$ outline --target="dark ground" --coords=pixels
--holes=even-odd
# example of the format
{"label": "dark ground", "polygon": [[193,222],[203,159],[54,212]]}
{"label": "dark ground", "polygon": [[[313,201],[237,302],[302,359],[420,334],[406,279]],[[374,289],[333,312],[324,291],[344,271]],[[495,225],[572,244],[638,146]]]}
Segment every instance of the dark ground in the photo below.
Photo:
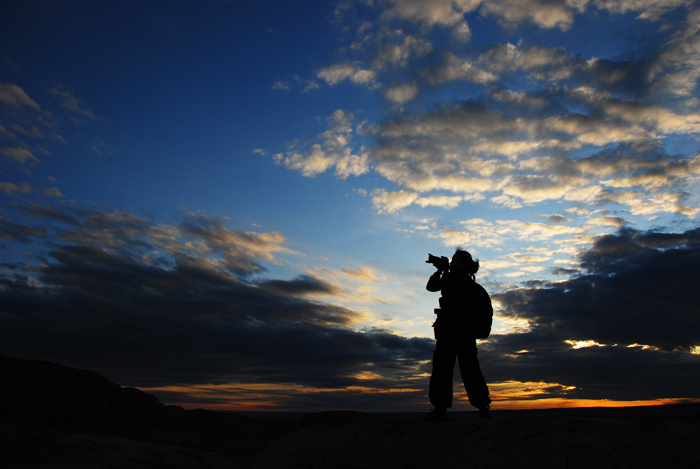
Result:
{"label": "dark ground", "polygon": [[[62,425],[28,421],[21,432],[5,432],[0,441],[0,467],[36,468],[63,467],[195,467],[190,461],[196,458],[200,467],[280,468],[365,467],[389,468],[458,467],[700,467],[700,404],[652,407],[556,409],[494,412],[493,420],[479,420],[475,412],[455,413],[447,424],[420,420],[421,414],[377,414],[353,412],[251,416],[205,411],[176,411],[186,415],[186,425],[172,427],[123,425],[109,428],[87,428],[83,425]],[[135,443],[145,443],[158,460],[133,448]],[[216,460],[202,461],[204,452],[223,456],[227,461]],[[86,437],[78,442],[65,438],[77,435]],[[107,436],[124,440],[105,441],[97,436]],[[89,451],[99,451],[98,455],[88,455]],[[120,450],[114,453],[115,443]]]}
{"label": "dark ground", "polygon": [[256,469],[271,468],[400,468],[404,469],[437,468],[631,468],[700,467],[700,406],[674,406],[668,407],[610,409],[606,408],[495,412],[493,420],[478,420],[476,412],[467,412],[446,423],[439,423],[390,415],[381,420],[370,414],[358,414],[355,421],[333,422],[333,413],[306,416],[308,423],[299,430],[278,440],[254,457],[249,466]]}
{"label": "dark ground", "polygon": [[499,411],[495,402],[492,420],[479,420],[477,412],[451,412],[449,422],[439,423],[422,419],[425,413],[370,413],[339,411],[306,414],[278,413],[228,413],[164,406],[156,398],[138,390],[118,386],[98,374],[44,362],[26,361],[0,355],[0,468],[171,468],[360,468],[496,468],[507,467],[628,468],[700,467],[700,404],[646,407]]}

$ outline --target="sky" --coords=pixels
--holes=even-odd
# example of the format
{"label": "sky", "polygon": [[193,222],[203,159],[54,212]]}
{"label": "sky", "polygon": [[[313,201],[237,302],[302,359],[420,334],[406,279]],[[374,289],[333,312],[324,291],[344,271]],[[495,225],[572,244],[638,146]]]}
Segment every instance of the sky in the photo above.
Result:
{"label": "sky", "polygon": [[[431,327],[439,295],[424,288],[434,268],[425,262],[428,254],[449,256],[461,246],[481,262],[476,279],[490,293],[495,311],[492,335],[479,343],[479,357],[496,409],[653,404],[700,401],[700,99],[700,3],[684,0],[524,0],[155,1],[17,0],[0,5],[0,353],[97,371],[122,386],[139,387],[169,404],[223,410],[311,411],[341,409],[368,411],[428,411],[427,390],[434,344]],[[470,410],[456,370],[454,410]]]}

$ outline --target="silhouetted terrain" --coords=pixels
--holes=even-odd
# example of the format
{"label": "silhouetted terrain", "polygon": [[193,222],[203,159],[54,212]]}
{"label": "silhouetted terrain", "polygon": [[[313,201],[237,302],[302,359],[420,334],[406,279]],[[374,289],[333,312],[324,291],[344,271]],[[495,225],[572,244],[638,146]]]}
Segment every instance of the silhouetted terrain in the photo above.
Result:
{"label": "silhouetted terrain", "polygon": [[0,466],[24,468],[93,467],[165,468],[170,467],[207,468],[374,468],[597,467],[695,467],[700,459],[700,405],[613,409],[561,409],[541,411],[501,411],[495,410],[493,420],[479,420],[474,412],[457,413],[445,424],[416,418],[419,414],[377,414],[343,411],[309,414],[256,416],[198,410],[189,411],[160,403],[156,398],[139,390],[121,387],[98,374],[44,362],[21,360],[0,355]]}
{"label": "silhouetted terrain", "polygon": [[163,405],[153,396],[133,388],[123,388],[96,373],[44,362],[22,360],[0,355],[0,467],[59,467],[61,463],[85,464],[78,467],[120,467],[143,468],[151,467],[226,468],[245,465],[251,456],[281,436],[299,428],[295,420],[251,418],[236,414],[197,410],[187,411],[177,407]]}

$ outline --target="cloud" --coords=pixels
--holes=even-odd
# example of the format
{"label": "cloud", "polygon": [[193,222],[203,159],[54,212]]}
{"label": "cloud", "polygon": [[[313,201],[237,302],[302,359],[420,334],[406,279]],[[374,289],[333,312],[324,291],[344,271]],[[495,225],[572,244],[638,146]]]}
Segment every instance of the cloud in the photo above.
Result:
{"label": "cloud", "polygon": [[286,166],[287,168],[301,171],[304,176],[313,177],[334,168],[337,176],[344,179],[350,176],[360,176],[369,170],[367,163],[367,155],[363,152],[357,155],[353,146],[353,139],[359,134],[361,123],[353,128],[353,115],[338,108],[327,120],[328,126],[327,130],[316,137],[323,143],[313,143],[308,147],[298,151],[294,150],[281,154],[275,155],[275,161]]}
{"label": "cloud", "polygon": [[668,93],[674,96],[687,97],[692,96],[700,77],[700,53],[697,46],[700,41],[700,9],[695,9],[689,13],[685,26],[676,32],[663,51],[652,64],[649,71],[650,78],[654,79],[654,86],[664,93]]}
{"label": "cloud", "polygon": [[425,74],[430,84],[440,84],[457,80],[486,85],[494,82],[498,79],[495,74],[480,67],[479,64],[469,60],[464,60],[460,58],[452,52],[446,52],[443,64],[438,68],[426,70]]}
{"label": "cloud", "polygon": [[59,103],[68,113],[73,123],[76,124],[90,120],[98,119],[91,110],[87,108],[85,103],[80,99],[75,96],[61,84],[55,84],[48,92],[58,99]]}
{"label": "cloud", "polygon": [[436,196],[422,197],[417,193],[400,190],[400,191],[389,192],[381,189],[376,189],[371,194],[373,204],[380,213],[384,212],[393,213],[414,204],[423,207],[439,207],[449,209],[457,206],[465,199],[461,196]]}
{"label": "cloud", "polygon": [[495,17],[503,27],[513,28],[526,23],[532,24],[544,29],[558,29],[564,31],[569,30],[575,23],[577,14],[585,12],[594,5],[599,10],[607,10],[614,14],[624,14],[630,12],[638,12],[640,19],[658,20],[662,14],[682,6],[684,0],[671,0],[663,2],[643,1],[610,1],[602,0],[593,2],[585,1],[578,2],[537,0],[461,0],[457,1],[439,0],[426,1],[412,0],[391,0],[379,4],[388,6],[383,15],[385,19],[396,18],[419,24],[426,28],[443,27],[450,29],[454,38],[464,41],[470,40],[471,30],[464,16],[477,11],[482,15]]}
{"label": "cloud", "polygon": [[304,78],[298,75],[292,75],[289,80],[278,80],[273,83],[271,89],[276,90],[285,91],[289,92],[293,89],[297,89],[304,93],[318,89],[319,85],[316,80]]}
{"label": "cloud", "polygon": [[385,96],[391,101],[395,103],[402,104],[412,100],[417,96],[418,90],[417,86],[414,84],[407,83],[405,84],[397,85],[387,89],[385,92]]}
{"label": "cloud", "polygon": [[0,217],[0,239],[9,240],[27,244],[31,242],[33,238],[39,237],[41,238],[45,237],[47,233],[44,229],[13,221]]}
{"label": "cloud", "polygon": [[[90,121],[99,120],[83,101],[76,97],[62,85],[57,84],[45,92],[57,99],[58,106],[50,100],[43,100],[41,106],[19,86],[11,83],[0,83],[0,154],[3,158],[21,166],[24,173],[31,176],[30,171],[42,164],[43,156],[54,155],[50,149],[58,142],[61,151],[69,146],[62,133],[69,123],[70,127],[81,126]],[[48,187],[37,184],[12,182],[1,183],[0,191],[12,196],[38,194],[51,198],[64,198],[63,192],[57,187]],[[106,146],[95,136],[87,145],[94,151],[101,155],[99,148]],[[75,139],[86,139],[84,134],[74,135]]]}
{"label": "cloud", "polygon": [[303,274],[292,280],[273,280],[260,283],[260,286],[265,290],[275,293],[299,296],[309,296],[332,295],[338,294],[337,290],[334,286],[322,279],[307,274]]}
{"label": "cloud", "polygon": [[477,58],[477,63],[498,77],[523,71],[529,73],[532,78],[542,82],[558,82],[571,77],[582,65],[580,61],[570,56],[562,49],[537,46],[521,47],[508,43],[501,45],[496,45]]}
{"label": "cloud", "polygon": [[223,220],[217,217],[206,216],[200,213],[192,213],[186,215],[181,225],[173,232],[167,229],[161,231],[162,236],[158,239],[159,245],[166,248],[168,252],[183,253],[194,256],[219,256],[219,261],[224,268],[239,275],[245,275],[262,270],[259,261],[276,262],[275,256],[279,254],[295,254],[295,252],[286,246],[286,239],[283,234],[276,232],[269,232],[261,233],[228,228],[224,225]]}
{"label": "cloud", "polygon": [[373,268],[361,268],[359,269],[343,269],[342,272],[347,275],[353,278],[370,282],[375,282],[378,278]]}
{"label": "cloud", "polygon": [[31,151],[21,147],[9,147],[0,149],[0,154],[4,155],[4,156],[21,164],[29,164],[34,165],[39,163],[39,159],[34,156]]}
{"label": "cloud", "polygon": [[16,183],[2,182],[4,183],[0,183],[0,192],[3,192],[8,195],[29,194],[36,191],[36,187],[35,187],[27,183],[14,184]]}
{"label": "cloud", "polygon": [[299,152],[290,152],[278,158],[278,160],[284,163],[287,168],[300,170],[304,176],[312,177],[324,172],[334,167],[337,175],[342,178],[346,178],[349,176],[357,176],[367,172],[366,160],[366,156],[362,155],[353,155],[350,149],[346,148],[339,152],[332,151],[319,144],[313,144],[309,150],[303,153]]}
{"label": "cloud", "polygon": [[471,34],[468,24],[464,19],[464,14],[478,7],[480,1],[468,0],[453,1],[449,0],[436,0],[428,2],[417,0],[388,0],[388,7],[383,14],[387,18],[395,17],[414,22],[420,23],[429,28],[440,26],[449,28],[452,32],[452,36],[462,41],[467,41]]}
{"label": "cloud", "polygon": [[323,80],[328,84],[333,86],[345,80],[349,80],[355,84],[371,86],[375,85],[375,73],[373,70],[361,68],[357,65],[348,63],[340,63],[318,70],[317,77]]}
{"label": "cloud", "polygon": [[611,226],[619,228],[627,224],[626,220],[620,217],[607,215],[603,216],[592,218],[588,221],[589,224],[605,226]]}
{"label": "cloud", "polygon": [[466,14],[479,10],[480,14],[494,16],[503,26],[512,27],[525,23],[530,23],[544,29],[558,29],[566,31],[575,23],[575,14],[584,12],[594,6],[599,10],[606,10],[614,14],[638,13],[640,19],[657,20],[665,13],[685,5],[684,0],[669,0],[658,2],[651,0],[612,1],[608,0],[582,1],[516,0],[460,0],[456,1],[442,0],[423,1],[417,0],[389,0],[383,3],[389,5],[384,14],[388,18],[396,17],[421,24],[427,27],[441,26],[451,28],[455,37],[466,41],[470,36],[470,30],[464,18]]}
{"label": "cloud", "polygon": [[[652,106],[599,96],[593,100],[585,91],[558,92],[560,97],[595,106],[596,110],[588,115],[571,114],[560,108],[530,109],[527,104],[513,103],[511,110],[484,100],[480,103],[461,103],[456,106],[388,122],[380,130],[381,144],[368,150],[369,162],[374,170],[390,181],[420,193],[439,189],[458,192],[494,193],[492,201],[517,206],[564,198],[589,202],[604,201],[604,186],[611,190],[625,186],[647,190],[664,191],[685,186],[692,181],[692,159],[682,155],[667,156],[655,141],[665,135],[695,135],[698,131],[695,114],[681,115]],[[583,157],[570,155],[587,147],[589,154]],[[668,209],[657,203],[656,208],[663,212]],[[592,148],[600,148],[600,153],[591,152]]]}
{"label": "cloud", "polygon": [[432,44],[425,39],[418,37],[407,35],[402,31],[398,30],[379,35],[376,40],[380,43],[379,49],[372,63],[372,69],[380,71],[393,68],[406,68],[412,59],[428,54],[433,48]]}
{"label": "cloud", "polygon": [[625,0],[621,1],[601,0],[595,0],[593,3],[601,10],[605,9],[615,14],[624,14],[630,12],[639,12],[639,19],[657,20],[662,14],[687,4],[682,0],[665,0],[661,1],[647,0]]}
{"label": "cloud", "polygon": [[659,213],[670,213],[684,215],[691,218],[695,217],[698,213],[700,209],[695,205],[689,205],[682,203],[687,197],[685,193],[681,192],[650,194],[648,192],[636,190],[628,190],[611,193],[607,193],[601,197],[601,201],[620,204],[626,206],[633,215],[639,215],[651,217]]}
{"label": "cloud", "polygon": [[571,3],[567,2],[554,2],[543,0],[495,0],[493,1],[483,2],[481,9],[482,14],[491,15],[495,15],[504,25],[517,24],[525,22],[530,22],[542,28],[548,29],[557,28],[563,30],[569,29],[573,25],[575,12],[571,7]]}
{"label": "cloud", "polygon": [[415,202],[419,198],[418,194],[414,192],[400,191],[388,192],[382,189],[376,189],[371,194],[373,206],[380,212],[387,212],[392,213],[407,207]]}
{"label": "cloud", "polygon": [[[466,202],[486,200],[494,206],[515,209],[559,200],[595,208],[601,205],[623,205],[622,209],[649,218],[666,214],[694,217],[697,212],[687,198],[697,177],[692,169],[694,140],[700,132],[700,116],[694,109],[692,93],[698,82],[692,45],[696,42],[699,14],[677,1],[653,2],[557,2],[533,0],[491,1],[437,1],[389,0],[371,5],[380,16],[355,21],[356,40],[337,53],[346,59],[321,69],[316,76],[332,86],[346,80],[381,91],[388,104],[384,120],[365,127],[337,126],[333,115],[328,118],[329,128],[313,141],[276,156],[277,161],[310,177],[334,170],[338,178],[374,173],[393,186],[368,189],[377,212],[394,213],[415,206],[455,208]],[[614,15],[636,12],[642,22],[655,22],[654,37],[659,47],[627,52],[616,57],[588,55],[526,41],[497,43],[470,48],[451,40],[437,40],[436,28],[469,28],[467,22],[495,18],[506,29],[528,23],[542,28],[567,32],[583,14],[595,15],[604,10]],[[675,10],[683,16],[677,31],[664,27],[663,13]],[[460,82],[469,84],[463,99],[444,99]],[[685,104],[669,102],[668,96],[687,98]],[[689,151],[674,152],[673,144]],[[343,21],[351,18],[343,8]],[[648,192],[647,202],[638,196]]]}
{"label": "cloud", "polygon": [[[663,396],[698,396],[696,379],[687,379],[700,369],[700,359],[690,351],[700,342],[700,324],[696,311],[697,300],[694,286],[699,279],[696,267],[700,254],[700,230],[694,229],[679,233],[652,231],[645,232],[624,228],[615,234],[601,236],[591,248],[581,253],[579,273],[565,281],[515,289],[496,295],[504,317],[529,321],[529,331],[500,336],[488,345],[484,367],[492,370],[491,379],[501,380],[507,377],[521,381],[542,379],[576,387],[573,397],[640,399]],[[580,344],[592,344],[598,347],[581,347]],[[528,353],[516,354],[519,349]]]}
{"label": "cloud", "polygon": [[27,95],[25,91],[20,87],[11,83],[0,83],[0,102],[6,105],[16,108],[21,108],[22,106],[26,106],[35,110],[39,111],[40,109],[39,105]]}
{"label": "cloud", "polygon": [[279,80],[281,81],[277,81],[272,85],[272,89],[276,90],[289,91],[291,87],[289,82],[283,81]]}
{"label": "cloud", "polygon": [[[41,223],[35,226],[21,225],[2,219],[4,238],[21,242],[40,241],[50,233],[57,233],[43,259],[17,272],[0,272],[0,294],[3,353],[47,359],[99,371],[121,384],[144,387],[214,383],[288,383],[315,388],[338,388],[357,385],[367,373],[387,380],[415,369],[431,352],[431,340],[403,338],[385,330],[358,331],[352,327],[365,316],[351,309],[318,300],[340,293],[335,285],[307,273],[291,280],[253,278],[251,274],[264,272],[263,262],[275,262],[278,255],[294,255],[281,234],[272,232],[252,232],[226,227],[222,218],[187,213],[179,225],[165,225],[126,212],[76,211],[69,213],[43,207],[28,207]],[[351,274],[368,279],[368,271],[358,271]]]}
{"label": "cloud", "polygon": [[[512,219],[508,220],[488,220],[481,218],[474,218],[457,222],[457,226],[442,226],[438,235],[448,246],[457,246],[464,245],[482,248],[491,248],[509,245],[522,241],[530,243],[548,243],[558,239],[580,236],[586,233],[587,228],[583,226],[569,226],[559,223],[548,224],[536,222],[530,222]],[[506,266],[514,266],[510,262]]]}

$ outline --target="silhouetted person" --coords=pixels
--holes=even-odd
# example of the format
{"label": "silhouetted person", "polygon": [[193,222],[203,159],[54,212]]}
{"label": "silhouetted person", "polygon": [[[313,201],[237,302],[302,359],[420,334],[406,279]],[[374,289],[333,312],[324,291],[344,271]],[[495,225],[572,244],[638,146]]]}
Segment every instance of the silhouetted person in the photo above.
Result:
{"label": "silhouetted person", "polygon": [[433,264],[438,269],[430,278],[426,287],[428,291],[434,292],[441,291],[440,306],[436,311],[438,317],[433,326],[436,342],[436,346],[433,357],[433,366],[429,389],[430,401],[434,408],[430,416],[438,420],[446,419],[446,410],[452,406],[453,390],[453,375],[456,358],[458,360],[461,376],[471,405],[479,409],[480,418],[490,418],[490,404],[489,391],[481,370],[477,356],[476,338],[477,334],[471,324],[469,315],[481,304],[488,300],[488,308],[492,307],[487,293],[474,279],[480,263],[474,260],[467,251],[456,249],[451,262],[445,257],[440,258],[430,255],[428,262]]}

